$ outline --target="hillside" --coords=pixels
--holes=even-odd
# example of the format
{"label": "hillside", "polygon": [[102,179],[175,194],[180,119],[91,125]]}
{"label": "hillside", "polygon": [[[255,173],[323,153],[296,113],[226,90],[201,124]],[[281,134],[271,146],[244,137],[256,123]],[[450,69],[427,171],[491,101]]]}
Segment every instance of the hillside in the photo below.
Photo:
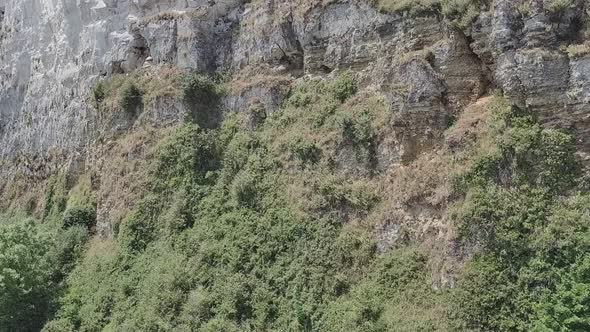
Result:
{"label": "hillside", "polygon": [[72,1],[0,0],[0,331],[590,331],[590,187],[588,165],[590,149],[590,4],[583,0],[279,0],[98,0]]}

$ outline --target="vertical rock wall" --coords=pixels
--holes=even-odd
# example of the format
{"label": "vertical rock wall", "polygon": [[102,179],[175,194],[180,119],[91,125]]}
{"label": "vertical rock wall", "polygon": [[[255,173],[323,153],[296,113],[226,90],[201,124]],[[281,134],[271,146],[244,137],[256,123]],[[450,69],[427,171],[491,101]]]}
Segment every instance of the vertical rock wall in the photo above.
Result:
{"label": "vertical rock wall", "polygon": [[[441,134],[451,119],[467,105],[495,88],[501,89],[515,104],[537,110],[547,124],[575,129],[580,135],[580,145],[585,146],[590,130],[587,124],[590,59],[583,51],[573,55],[567,52],[568,46],[579,45],[583,50],[588,16],[583,0],[559,13],[549,12],[542,1],[498,0],[483,10],[470,29],[461,31],[439,17],[411,17],[406,15],[380,13],[363,0],[331,1],[306,0],[296,3],[292,1],[188,0],[1,0],[0,5],[0,154],[3,176],[10,177],[12,166],[19,163],[49,165],[51,160],[66,160],[73,155],[82,155],[107,128],[99,126],[101,116],[89,101],[91,90],[98,80],[116,74],[126,74],[146,65],[146,59],[155,66],[170,65],[182,70],[194,70],[207,73],[231,73],[236,83],[224,103],[232,110],[243,111],[254,105],[262,105],[266,112],[272,112],[286,95],[290,83],[306,75],[321,76],[352,70],[364,87],[371,86],[379,90],[388,101],[395,114],[389,146],[381,148],[391,154],[387,159],[396,162],[411,160],[422,151],[441,142]],[[156,108],[171,107],[165,102]],[[155,110],[155,114],[168,114],[162,110]]]}

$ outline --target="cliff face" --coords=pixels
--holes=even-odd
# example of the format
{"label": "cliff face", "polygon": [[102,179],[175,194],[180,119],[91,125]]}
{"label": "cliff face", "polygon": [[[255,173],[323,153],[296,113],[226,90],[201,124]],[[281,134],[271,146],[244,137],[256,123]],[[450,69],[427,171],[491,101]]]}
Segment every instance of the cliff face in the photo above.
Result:
{"label": "cliff face", "polygon": [[[143,137],[145,128],[159,130],[179,123],[196,110],[188,108],[172,94],[155,94],[150,103],[129,114],[99,110],[93,99],[93,91],[98,83],[116,76],[141,74],[153,83],[148,90],[158,90],[175,72],[192,71],[207,74],[224,74],[227,87],[221,105],[225,112],[246,112],[258,108],[267,116],[279,108],[294,82],[311,77],[329,77],[349,70],[364,89],[374,90],[383,96],[392,115],[387,134],[379,139],[376,161],[380,172],[411,163],[422,154],[444,144],[443,131],[466,107],[485,95],[500,91],[515,105],[532,110],[549,126],[573,130],[577,135],[580,154],[585,155],[590,137],[588,118],[590,91],[590,46],[585,43],[588,25],[586,1],[578,0],[559,8],[550,1],[518,1],[500,0],[480,4],[480,10],[469,25],[461,27],[435,13],[381,12],[365,1],[254,1],[144,0],[140,1],[106,0],[41,2],[33,0],[5,0],[0,7],[0,160],[5,207],[28,190],[11,188],[19,181],[40,183],[64,167],[75,174],[93,170],[102,181],[103,191],[99,200],[99,223],[109,228],[113,206],[128,204],[112,193],[115,180],[108,180],[117,169],[108,162],[111,154],[130,147],[113,147],[112,140],[122,135],[135,134]],[[355,169],[354,159],[342,152],[336,161],[344,169]],[[145,158],[142,152],[135,151],[135,160]]]}
{"label": "cliff face", "polygon": [[459,28],[441,17],[425,15],[411,16],[402,12],[381,13],[364,1],[305,1],[296,4],[290,1],[139,1],[105,0],[41,2],[31,0],[3,1],[1,8],[0,28],[0,155],[3,179],[10,179],[16,174],[43,179],[65,164],[78,169],[104,157],[93,152],[109,137],[147,125],[163,127],[180,122],[190,110],[167,96],[159,96],[151,106],[142,108],[139,117],[126,118],[97,110],[92,101],[92,90],[99,81],[117,74],[129,74],[143,68],[150,72],[167,65],[179,71],[194,70],[206,74],[223,73],[231,77],[223,102],[225,111],[244,111],[261,106],[268,115],[280,106],[292,83],[303,76],[327,76],[348,70],[352,71],[362,86],[377,89],[386,99],[393,116],[390,135],[379,145],[381,169],[414,160],[420,153],[442,143],[442,132],[453,118],[479,97],[500,89],[514,104],[534,110],[547,125],[576,130],[582,151],[586,150],[590,133],[586,114],[589,109],[590,59],[585,41],[588,17],[585,2],[581,0],[558,10],[550,6],[550,2],[497,0],[482,7],[471,26]]}
{"label": "cliff face", "polygon": [[[64,249],[54,257],[61,272],[50,274],[57,291],[44,299],[57,298],[67,291],[63,308],[49,306],[35,324],[53,320],[46,331],[114,329],[131,331],[157,329],[225,330],[221,324],[252,330],[357,330],[368,321],[395,330],[447,330],[445,289],[454,288],[465,264],[467,285],[457,287],[467,301],[474,301],[458,320],[473,330],[518,330],[517,323],[489,317],[520,309],[520,330],[527,330],[532,319],[530,308],[543,309],[536,285],[558,282],[526,278],[548,274],[543,266],[558,266],[569,271],[583,245],[575,246],[569,259],[537,255],[562,251],[552,239],[562,233],[561,210],[588,205],[573,193],[586,193],[588,185],[578,170],[578,160],[587,161],[590,150],[590,6],[586,0],[373,0],[0,0],[0,217],[29,214],[74,247],[77,256]],[[495,283],[523,288],[522,297],[493,293]],[[477,293],[491,284],[490,298],[505,297],[500,311]],[[161,279],[170,280],[169,296],[161,296]],[[21,324],[0,310],[0,318]],[[234,295],[227,291],[246,279]],[[491,260],[472,259],[477,252]],[[141,299],[130,305],[129,293]],[[26,318],[33,305],[18,314]],[[61,283],[71,271],[70,285]],[[131,276],[140,286],[130,289]],[[527,257],[515,262],[509,255]],[[379,297],[389,306],[380,308]]]}
{"label": "cliff face", "polygon": [[[149,56],[154,65],[169,64],[182,69],[191,69],[209,73],[226,72],[244,76],[247,85],[227,98],[229,109],[242,110],[256,98],[270,111],[279,104],[281,97],[272,83],[263,85],[254,81],[251,76],[280,75],[286,78],[297,78],[304,74],[325,75],[335,70],[351,69],[359,74],[364,84],[376,86],[388,96],[392,112],[398,114],[404,137],[428,144],[425,131],[436,133],[449,114],[459,112],[465,105],[494,88],[502,89],[513,102],[540,111],[549,123],[558,123],[562,126],[579,126],[582,132],[588,98],[588,68],[590,64],[583,43],[587,18],[584,0],[557,13],[548,12],[542,2],[508,1],[499,0],[484,8],[472,27],[461,31],[434,17],[405,17],[399,14],[383,14],[361,1],[307,1],[297,4],[287,1],[154,1],[78,1],[40,2],[27,1],[5,1],[2,5],[0,60],[0,116],[1,158],[9,160],[18,156],[29,158],[44,156],[53,150],[53,157],[84,151],[106,128],[99,126],[99,115],[88,101],[91,89],[101,77],[119,73],[128,73],[144,66]],[[577,45],[570,49],[580,51],[570,55],[565,50],[569,45]]]}

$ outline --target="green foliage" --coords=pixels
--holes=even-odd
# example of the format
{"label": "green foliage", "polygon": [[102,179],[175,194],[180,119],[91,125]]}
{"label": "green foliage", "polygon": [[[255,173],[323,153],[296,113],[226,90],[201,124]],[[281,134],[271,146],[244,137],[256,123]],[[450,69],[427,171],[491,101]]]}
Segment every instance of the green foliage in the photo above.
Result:
{"label": "green foliage", "polygon": [[476,157],[470,170],[457,180],[458,190],[462,186],[481,186],[488,182],[516,187],[531,186],[542,188],[554,194],[563,193],[574,186],[577,178],[581,175],[579,162],[576,161],[574,139],[571,135],[564,132],[552,129],[544,129],[536,123],[532,116],[523,111],[507,107],[499,109],[494,113],[495,141],[497,149],[486,152]]}
{"label": "green foliage", "polygon": [[467,28],[477,17],[480,13],[482,5],[487,5],[490,1],[482,0],[420,0],[416,1],[408,0],[373,0],[373,2],[380,10],[388,12],[408,12],[411,16],[426,15],[439,15],[448,19],[453,23],[457,24],[461,28]]}
{"label": "green foliage", "polygon": [[352,183],[342,182],[341,178],[334,177],[330,177],[321,183],[319,188],[320,192],[327,202],[327,207],[331,206],[340,207],[349,207],[354,210],[366,212],[370,211],[376,204],[379,200],[377,193],[369,186],[361,182]]}
{"label": "green foliage", "polygon": [[[64,221],[40,226],[28,223],[0,227],[0,314],[0,323],[15,324],[34,311],[39,316],[29,323],[36,330],[48,316],[45,331],[501,331],[584,331],[588,329],[590,277],[590,197],[581,186],[581,169],[575,157],[574,139],[569,133],[541,127],[532,114],[512,107],[498,97],[490,106],[493,116],[488,139],[467,161],[467,170],[454,180],[453,195],[457,200],[450,216],[458,230],[458,243],[470,256],[453,290],[434,291],[431,285],[431,262],[421,249],[407,246],[383,253],[377,251],[372,228],[361,224],[379,203],[382,196],[367,171],[375,160],[375,149],[387,133],[390,116],[382,97],[360,93],[349,75],[331,81],[313,80],[296,85],[282,109],[269,116],[257,128],[244,128],[238,115],[230,115],[220,124],[211,127],[207,117],[178,128],[157,146],[145,191],[113,240],[96,239],[87,244],[88,228],[95,222],[94,205],[86,183],[68,193],[65,177],[52,178],[45,201],[45,220]],[[199,76],[187,76],[182,86],[183,100],[195,111],[216,111],[218,86]],[[458,10],[465,2],[441,2],[441,10]]]}
{"label": "green foliage", "polygon": [[136,114],[138,109],[138,108],[142,107],[143,103],[142,98],[142,93],[139,89],[134,82],[128,82],[121,87],[121,97],[119,103],[120,108],[129,114]]}
{"label": "green foliage", "polygon": [[99,109],[106,96],[106,90],[104,82],[100,81],[95,85],[95,86],[92,91],[93,102],[94,102],[96,108]]}
{"label": "green foliage", "polygon": [[331,89],[335,99],[341,102],[345,102],[348,98],[354,95],[357,91],[357,86],[355,81],[351,78],[350,74],[345,74],[340,76],[340,77],[331,84]]}
{"label": "green foliage", "polygon": [[154,190],[159,192],[167,189],[172,190],[185,187],[189,185],[210,183],[211,179],[208,179],[212,172],[220,167],[220,163],[219,158],[221,157],[220,142],[216,133],[202,130],[197,126],[192,124],[187,124],[177,129],[177,131],[163,141],[157,148],[156,157],[153,168],[150,172],[153,178],[152,185]]}
{"label": "green foliage", "polygon": [[54,285],[51,280],[52,270],[52,262],[46,259],[46,254],[52,243],[52,239],[48,233],[39,231],[31,219],[10,225],[0,224],[0,331],[13,331],[17,330],[28,331],[38,330],[48,314]]}
{"label": "green foliage", "polygon": [[361,95],[356,94],[357,88],[355,83],[350,74],[344,74],[332,81],[312,80],[295,86],[283,109],[275,113],[266,121],[267,125],[262,132],[262,137],[271,140],[295,158],[301,165],[314,164],[322,167],[334,162],[343,162],[343,158],[355,160],[363,170],[373,170],[376,160],[376,148],[389,120],[391,115],[385,106],[383,99],[378,96],[365,94]]}
{"label": "green foliage", "polygon": [[370,145],[373,138],[372,136],[371,123],[370,115],[366,112],[362,112],[359,116],[348,115],[344,115],[341,119],[340,125],[343,137],[351,142],[356,145],[361,146],[365,146]]}
{"label": "green foliage", "polygon": [[207,128],[212,128],[218,125],[220,114],[218,107],[219,100],[222,93],[218,85],[213,82],[211,78],[196,74],[187,74],[182,77],[180,85],[180,97],[186,108],[191,111],[192,120],[196,122],[199,126]]}
{"label": "green foliage", "polygon": [[442,293],[436,294],[430,289],[429,278],[426,267],[426,257],[418,250],[411,247],[393,251],[377,259],[376,263],[366,278],[356,285],[346,294],[330,305],[324,318],[320,330],[328,331],[442,331],[447,329],[447,323],[441,313],[432,316],[429,311],[444,301],[447,294]]}
{"label": "green foliage", "polygon": [[158,66],[158,67],[139,69],[130,73],[120,74],[114,74],[100,81],[96,84],[91,92],[90,99],[95,105],[96,109],[104,113],[118,113],[123,110],[128,116],[136,116],[139,111],[152,108],[158,104],[161,100],[176,100],[180,94],[180,79],[182,75],[175,67],[167,66]]}
{"label": "green foliage", "polygon": [[84,252],[89,236],[88,228],[81,226],[73,226],[65,230],[59,230],[54,236],[55,242],[47,253],[48,258],[53,264],[52,280],[57,283],[61,283],[78,262]]}
{"label": "green foliage", "polygon": [[80,207],[79,203],[89,203],[92,199],[83,196],[83,192],[78,185],[70,194],[67,174],[59,172],[49,178],[44,199],[43,223],[17,216],[7,220],[0,216],[0,331],[39,331],[47,319],[51,318],[57,308],[57,300],[64,290],[64,279],[78,262],[84,251],[89,235],[88,226],[94,224],[95,216],[94,208],[85,210]]}
{"label": "green foliage", "polygon": [[[149,173],[147,192],[127,219],[122,222],[115,244],[94,243],[85,258],[67,278],[67,291],[60,301],[60,309],[55,319],[46,326],[47,330],[60,328],[87,331],[325,331],[339,315],[348,313],[347,303],[389,302],[367,317],[367,324],[377,321],[393,328],[401,321],[409,332],[414,327],[441,330],[440,325],[429,318],[405,317],[404,304],[414,288],[422,294],[413,304],[427,314],[438,300],[428,285],[425,256],[415,251],[399,251],[383,257],[378,253],[370,231],[344,224],[341,215],[369,214],[379,200],[373,185],[362,179],[352,180],[342,176],[331,176],[329,157],[322,153],[340,144],[351,144],[341,131],[340,121],[348,112],[365,114],[364,145],[377,138],[378,125],[386,115],[385,108],[373,107],[382,103],[371,99],[371,106],[362,102],[350,107],[345,102],[356,90],[349,80],[335,82],[314,82],[295,91],[285,107],[290,109],[272,116],[256,130],[242,128],[234,116],[230,116],[217,128],[204,128],[193,124],[180,127],[159,145]],[[186,91],[202,91],[199,80],[188,83]],[[355,328],[361,330],[364,322],[360,322]],[[318,132],[309,136],[312,127]],[[376,292],[363,292],[373,288]]]}
{"label": "green foliage", "polygon": [[139,204],[141,206],[127,218],[120,227],[118,238],[120,244],[128,253],[136,254],[146,249],[150,243],[157,237],[157,231],[155,225],[155,219],[160,211],[162,204],[156,196],[151,195],[143,199]]}
{"label": "green foliage", "polygon": [[96,211],[94,207],[74,207],[68,209],[64,212],[63,223],[63,228],[69,228],[75,226],[81,226],[87,229],[89,229],[95,225],[96,221]]}
{"label": "green foliage", "polygon": [[181,97],[184,102],[190,105],[195,103],[211,106],[215,105],[219,96],[219,92],[215,84],[207,77],[196,74],[190,74],[184,76],[181,82]]}
{"label": "green foliage", "polygon": [[48,181],[47,188],[44,197],[43,214],[42,216],[44,220],[54,219],[61,215],[66,208],[67,200],[67,190],[68,192],[66,174],[53,174]]}
{"label": "green foliage", "polygon": [[[494,110],[495,148],[490,151],[482,151],[465,174],[457,180],[457,190],[465,195],[464,200],[456,209],[453,218],[457,220],[461,238],[465,246],[476,252],[476,257],[468,264],[454,293],[452,313],[457,330],[502,331],[581,331],[587,329],[584,289],[590,285],[590,279],[584,277],[586,262],[584,256],[589,236],[586,211],[587,195],[576,193],[581,173],[575,155],[574,138],[566,133],[541,127],[530,114],[504,105]],[[570,200],[564,200],[563,195],[574,195]]]}
{"label": "green foliage", "polygon": [[478,258],[468,264],[451,302],[455,307],[455,318],[462,323],[456,330],[472,330],[519,331],[523,330],[523,314],[516,301],[520,295],[519,290],[510,275],[510,271],[505,271],[502,265],[492,258]]}
{"label": "green foliage", "polygon": [[579,258],[569,271],[562,274],[559,282],[556,286],[554,292],[546,292],[541,298],[535,308],[535,318],[532,325],[534,331],[585,331],[590,330],[590,256],[586,254]]}
{"label": "green foliage", "polygon": [[303,165],[310,163],[314,164],[320,161],[321,155],[321,149],[317,145],[302,138],[299,138],[290,143],[290,149],[294,156],[295,156],[301,161]]}
{"label": "green foliage", "polygon": [[64,231],[43,227],[37,224],[32,219],[9,221],[0,220],[0,331],[39,331],[45,322],[54,313],[56,300],[63,288],[63,279],[71,270],[81,255],[88,235],[86,229],[74,227]]}

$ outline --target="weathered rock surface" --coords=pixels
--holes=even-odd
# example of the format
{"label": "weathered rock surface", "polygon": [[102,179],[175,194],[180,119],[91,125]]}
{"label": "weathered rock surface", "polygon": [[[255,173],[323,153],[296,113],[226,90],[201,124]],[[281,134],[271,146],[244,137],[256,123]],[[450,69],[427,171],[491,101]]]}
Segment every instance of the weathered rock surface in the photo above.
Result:
{"label": "weathered rock surface", "polygon": [[351,70],[364,88],[370,86],[384,95],[394,115],[389,138],[385,137],[378,148],[380,170],[411,161],[442,142],[442,133],[456,114],[478,98],[499,88],[514,104],[537,111],[546,124],[576,130],[581,147],[590,152],[590,52],[567,53],[568,45],[582,45],[586,40],[588,17],[584,0],[577,0],[575,4],[559,13],[551,12],[540,0],[495,0],[488,10],[484,10],[469,29],[461,32],[443,19],[380,13],[364,0],[323,1],[255,0],[62,0],[58,1],[0,0],[0,177],[8,179],[18,170],[25,174],[42,178],[53,171],[53,167],[75,159],[98,163],[87,151],[110,151],[106,148],[95,148],[114,132],[133,132],[147,123],[165,126],[182,121],[185,110],[182,105],[166,99],[159,100],[135,119],[101,114],[90,101],[91,90],[100,79],[116,74],[127,74],[146,66],[167,66],[206,73],[228,73],[232,78],[223,105],[228,111],[254,111],[253,127],[280,106],[292,83],[306,75],[325,76]]}

